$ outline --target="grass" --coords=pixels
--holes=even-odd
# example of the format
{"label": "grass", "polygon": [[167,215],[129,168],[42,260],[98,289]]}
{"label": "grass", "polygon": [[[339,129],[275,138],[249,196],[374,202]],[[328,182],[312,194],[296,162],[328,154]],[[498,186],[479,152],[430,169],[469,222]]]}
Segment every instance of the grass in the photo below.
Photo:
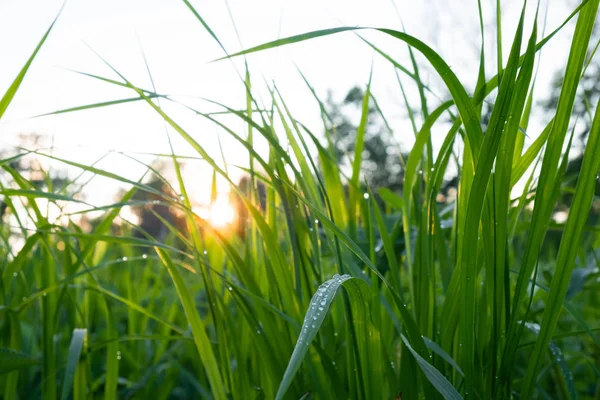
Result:
{"label": "grass", "polygon": [[[250,190],[241,187],[228,176],[227,168],[160,107],[163,102],[177,102],[168,96],[138,86],[107,63],[120,80],[86,74],[89,78],[130,89],[134,97],[55,111],[53,115],[136,101],[145,103],[166,121],[170,135],[180,135],[217,176],[227,181],[247,211],[248,221],[241,237],[215,228],[194,214],[177,155],[171,147],[166,154],[176,174],[175,198],[150,186],[146,180],[132,181],[102,169],[36,152],[23,152],[0,163],[10,180],[0,191],[17,224],[18,232],[3,223],[0,292],[0,391],[2,398],[143,398],[281,399],[286,398],[419,399],[596,398],[600,397],[600,319],[597,300],[600,232],[590,221],[590,209],[597,203],[600,162],[600,108],[591,104],[593,118],[576,184],[565,179],[574,127],[572,113],[579,82],[586,71],[599,0],[586,0],[554,31],[540,40],[536,14],[524,6],[506,63],[499,62],[492,78],[481,63],[475,92],[471,95],[442,57],[415,37],[397,30],[347,27],[311,32],[271,42],[223,57],[248,57],[240,88],[248,94],[246,111],[217,104],[230,119],[192,110],[238,141],[249,153]],[[420,96],[410,115],[417,139],[404,164],[404,188],[399,194],[385,189],[373,191],[361,175],[365,131],[373,93],[367,84],[350,177],[336,161],[332,141],[336,134],[323,104],[305,78],[322,112],[325,141],[295,118],[274,86],[266,105],[256,98],[248,68],[250,54],[345,32],[360,35],[368,29],[410,47],[410,69],[361,36],[364,42],[410,79]],[[76,201],[69,186],[54,190],[49,174],[43,191],[11,165],[11,161],[30,154],[47,158],[130,186],[116,204],[94,209],[103,213],[89,232],[72,222],[60,225],[51,222],[39,200],[63,204]],[[532,110],[537,55],[567,23],[576,24],[558,104],[542,133],[526,131]],[[165,241],[132,234],[135,228],[123,223],[118,234],[112,229],[123,207],[149,203],[133,199],[136,193],[148,192],[180,212],[187,228],[181,229],[164,220],[171,232]],[[421,80],[423,64],[440,76],[448,101],[436,103]],[[38,51],[48,38],[54,22],[0,102],[0,119],[10,103]],[[456,198],[446,203],[437,198],[455,160],[459,177]],[[552,217],[565,192],[573,196],[567,220],[559,225]],[[431,130],[452,121],[438,153],[433,152]],[[189,1],[183,2],[222,49],[219,39]],[[267,157],[254,151],[253,142],[259,135],[270,145]],[[18,251],[9,245],[10,236],[21,235],[25,243]],[[227,124],[233,118],[244,122],[247,132],[237,132]],[[483,101],[490,103],[489,123],[482,129]],[[538,138],[525,147],[524,132]],[[520,194],[514,189],[520,179],[526,182]],[[497,28],[498,45],[506,33]],[[481,60],[491,48],[482,45]],[[502,45],[495,48],[501,61]],[[259,187],[265,188],[264,206]],[[501,2],[497,1],[499,27]]]}

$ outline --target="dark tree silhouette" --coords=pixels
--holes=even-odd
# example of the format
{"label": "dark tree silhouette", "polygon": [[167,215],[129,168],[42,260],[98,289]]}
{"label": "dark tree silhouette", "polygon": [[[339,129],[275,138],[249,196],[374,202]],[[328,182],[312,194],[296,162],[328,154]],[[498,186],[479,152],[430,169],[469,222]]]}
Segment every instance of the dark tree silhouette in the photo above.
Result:
{"label": "dark tree silhouette", "polygon": [[[169,203],[164,197],[150,191],[138,190],[132,197],[132,202],[144,202],[145,204],[138,206],[132,207],[132,211],[139,219],[138,227],[134,229],[133,233],[135,237],[146,238],[148,235],[155,240],[163,243],[173,228],[186,233],[186,228],[185,219],[182,213],[177,211],[175,207]],[[158,192],[163,193],[166,197],[175,198],[177,195],[159,176],[153,173],[145,184]]]}
{"label": "dark tree silhouette", "polygon": [[[400,160],[401,154],[397,145],[387,130],[379,113],[372,99],[369,105],[367,125],[365,132],[362,168],[362,173],[367,183],[373,188],[386,187],[397,192],[402,186],[403,178],[403,170]],[[341,103],[334,101],[330,92],[326,102],[327,111],[332,123],[332,138],[335,154],[339,164],[344,168],[349,168],[351,161],[355,156],[354,151],[361,112],[364,92],[360,87],[352,87]]]}

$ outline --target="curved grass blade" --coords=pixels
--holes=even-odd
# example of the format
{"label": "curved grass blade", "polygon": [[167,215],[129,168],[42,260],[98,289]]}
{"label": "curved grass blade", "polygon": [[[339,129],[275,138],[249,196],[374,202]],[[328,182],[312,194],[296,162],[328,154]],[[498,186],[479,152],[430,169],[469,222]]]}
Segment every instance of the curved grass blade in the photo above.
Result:
{"label": "curved grass blade", "polygon": [[[565,360],[563,353],[556,343],[551,339],[548,345],[548,350],[556,363],[560,369],[566,384],[569,394],[570,400],[575,400],[578,398],[574,380],[573,375]],[[540,330],[540,325],[535,323],[526,322],[524,326],[537,335],[539,334]]]}
{"label": "curved grass blade", "polygon": [[[62,114],[67,113],[87,110],[117,105],[140,101],[144,101],[144,97],[134,97],[130,98],[120,99],[115,100],[96,103],[63,109],[36,115],[31,118],[38,118],[46,116]],[[156,94],[149,94],[148,97],[151,98],[159,98],[164,96]]]}
{"label": "curved grass blade", "polygon": [[64,380],[61,397],[61,400],[67,400],[72,390],[75,374],[87,332],[87,329],[74,329],[72,339],[69,348],[67,358],[67,362]]}
{"label": "curved grass blade", "polygon": [[335,297],[338,288],[346,281],[358,278],[352,278],[348,275],[336,275],[322,284],[312,298],[304,320],[302,328],[295,347],[281,382],[276,396],[276,400],[281,400],[289,387],[307,352],[310,344],[316,335]]}
{"label": "curved grass blade", "polygon": [[217,60],[216,61],[226,58],[230,58],[307,40],[342,32],[369,29],[378,31],[403,41],[423,54],[438,73],[448,88],[457,107],[464,124],[468,139],[475,154],[478,154],[480,148],[483,141],[483,136],[478,115],[471,100],[462,84],[446,62],[432,49],[424,43],[416,38],[405,33],[390,29],[359,27],[341,27],[339,28],[327,29],[314,31],[277,40],[247,49]]}
{"label": "curved grass blade", "polygon": [[88,203],[74,198],[70,196],[36,190],[18,189],[11,189],[5,188],[0,190],[0,194],[7,196],[19,196],[31,198],[44,198],[49,200],[58,201],[66,201],[80,203],[92,206],[92,205]]}
{"label": "curved grass blade", "polygon": [[0,374],[4,374],[13,371],[30,366],[39,365],[41,361],[26,354],[9,348],[0,348]]}
{"label": "curved grass blade", "polygon": [[464,373],[457,363],[452,359],[448,353],[441,348],[438,344],[427,338],[424,338],[425,343],[428,348],[441,357],[457,371],[460,375],[464,377]]}
{"label": "curved grass blade", "polygon": [[419,366],[427,378],[431,383],[442,395],[446,400],[462,400],[462,398],[458,392],[442,374],[432,365],[415,351],[410,345],[407,339],[402,334],[401,336],[402,340],[408,349],[415,358]]}
{"label": "curved grass blade", "polygon": [[22,82],[28,70],[37,54],[45,42],[57,20],[61,13],[65,3],[64,2],[57,15],[38,44],[34,51],[17,76],[0,101],[0,120],[14,97]]}
{"label": "curved grass blade", "polygon": [[[543,360],[543,351],[548,345],[551,336],[558,319],[563,302],[565,298],[572,272],[579,249],[582,235],[593,199],[596,185],[596,177],[600,168],[600,158],[597,154],[600,149],[600,104],[598,104],[593,124],[584,153],[583,163],[581,168],[573,201],[560,245],[553,277],[548,298],[544,312],[540,331],[527,372],[523,394],[532,396],[537,374]],[[599,1],[594,2],[597,9]]]}
{"label": "curved grass blade", "polygon": [[216,400],[225,400],[227,397],[225,393],[225,387],[219,371],[218,364],[203,322],[198,313],[194,300],[177,268],[173,263],[169,255],[163,249],[155,248],[158,254],[170,274],[190,325],[199,356],[204,366],[213,393]]}

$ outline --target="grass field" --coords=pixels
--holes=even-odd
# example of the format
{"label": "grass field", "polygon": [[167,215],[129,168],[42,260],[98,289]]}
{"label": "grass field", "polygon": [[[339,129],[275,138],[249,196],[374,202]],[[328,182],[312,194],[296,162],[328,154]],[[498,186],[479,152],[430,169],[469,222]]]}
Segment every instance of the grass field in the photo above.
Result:
{"label": "grass field", "polygon": [[[421,93],[414,122],[415,143],[404,163],[403,191],[373,190],[362,180],[361,167],[371,90],[368,84],[349,173],[337,163],[332,145],[336,133],[318,96],[323,121],[322,132],[314,132],[296,120],[275,88],[265,105],[255,97],[248,72],[239,85],[248,94],[246,111],[219,105],[229,120],[197,111],[199,119],[208,120],[247,149],[249,188],[239,188],[216,155],[208,154],[197,137],[185,130],[160,107],[173,98],[135,85],[113,68],[118,79],[89,75],[107,84],[125,87],[163,118],[173,134],[181,136],[218,178],[228,181],[248,215],[242,235],[219,229],[195,215],[176,153],[170,158],[177,180],[171,183],[175,198],[142,181],[132,181],[104,170],[62,159],[53,160],[115,181],[129,188],[115,204],[89,210],[101,214],[88,231],[72,220],[59,224],[50,219],[44,203],[76,203],[68,184],[55,188],[49,176],[42,190],[12,165],[15,160],[32,155],[24,151],[0,163],[9,183],[0,190],[15,226],[0,225],[0,396],[5,400],[37,398],[236,399],[540,399],[600,399],[600,258],[600,230],[589,210],[597,209],[600,166],[600,108],[589,103],[590,127],[576,184],[564,178],[573,136],[573,104],[597,43],[590,41],[600,0],[586,0],[561,25],[543,37],[532,2],[521,18],[505,63],[490,71],[481,63],[475,93],[469,93],[443,58],[419,39],[398,30],[367,28],[411,49],[410,60],[394,59],[370,40],[367,44],[396,67]],[[559,99],[549,124],[540,132],[528,132],[529,117],[536,102],[533,93],[539,51],[567,24],[575,26]],[[185,230],[168,224],[171,232],[164,241],[133,234],[135,228],[126,224],[113,228],[123,207],[141,204],[135,195],[144,192],[156,197],[144,205],[165,204],[178,210],[185,222]],[[349,31],[360,35],[368,29],[351,27],[312,32],[277,40],[223,58],[248,57],[253,53]],[[444,103],[434,101],[421,77],[415,56],[438,74],[445,86]],[[38,51],[51,36],[52,25],[0,102],[0,119],[9,105]],[[450,165],[458,164],[456,197],[445,201],[439,195]],[[436,153],[430,136],[433,126],[453,123]],[[553,220],[557,203],[567,192],[572,198],[565,222]],[[268,156],[256,153],[252,143],[259,137],[269,143]],[[214,41],[220,41],[191,4],[183,0]],[[496,44],[482,43],[481,61],[487,52],[502,51]],[[235,117],[247,126],[238,132],[225,123]],[[492,110],[484,130],[481,120],[484,101]],[[107,105],[97,103],[59,112],[75,112]],[[23,247],[10,246],[15,235],[24,240]],[[525,134],[536,139],[525,147]],[[258,187],[264,188],[263,208]]]}

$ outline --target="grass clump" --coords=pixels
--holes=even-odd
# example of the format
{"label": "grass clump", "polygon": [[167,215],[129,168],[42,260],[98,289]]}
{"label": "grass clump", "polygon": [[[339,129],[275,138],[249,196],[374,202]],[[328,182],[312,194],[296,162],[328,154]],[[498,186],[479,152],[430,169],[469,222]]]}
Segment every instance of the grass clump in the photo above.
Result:
{"label": "grass clump", "polygon": [[[89,210],[102,214],[87,231],[72,220],[60,224],[52,220],[38,202],[61,203],[79,201],[67,184],[54,189],[50,175],[40,187],[10,162],[28,155],[26,151],[0,162],[11,183],[0,190],[19,229],[2,224],[0,388],[5,399],[26,398],[162,398],[268,399],[293,398],[413,399],[596,398],[600,393],[597,297],[600,235],[589,210],[597,206],[600,165],[600,111],[596,104],[589,105],[593,116],[575,185],[565,177],[572,137],[572,114],[579,82],[585,76],[599,0],[587,0],[575,9],[568,19],[576,24],[560,94],[550,121],[529,147],[523,146],[532,109],[537,54],[565,24],[540,40],[536,15],[528,19],[524,5],[505,65],[498,45],[499,64],[491,80],[482,60],[474,94],[470,94],[443,58],[426,44],[407,33],[390,29],[346,27],[317,31],[281,39],[223,57],[233,58],[339,33],[372,31],[409,46],[413,71],[366,39],[360,38],[411,80],[419,94],[420,123],[411,109],[416,144],[402,157],[403,181],[400,190],[373,189],[362,178],[366,131],[374,100],[370,82],[364,91],[351,161],[344,169],[336,153],[335,130],[319,97],[325,141],[295,118],[275,86],[266,105],[257,100],[247,68],[241,82],[248,104],[244,111],[218,104],[223,114],[201,112],[153,90],[142,89],[109,65],[120,80],[87,75],[131,90],[134,95],[163,118],[171,134],[180,136],[214,172],[211,198],[216,199],[217,176],[229,183],[246,218],[234,233],[219,229],[196,214],[182,174],[179,156],[169,149],[176,182],[169,182],[154,168],[148,170],[173,190],[163,190],[143,179],[132,181],[105,170],[36,152],[40,156],[128,185],[116,204]],[[204,149],[202,142],[176,122],[161,105],[172,101],[209,121],[246,148],[250,160],[244,185],[234,182],[225,166]],[[141,228],[114,224],[125,206],[144,206],[170,233],[160,238]],[[420,78],[418,55],[441,77],[449,101],[435,103]],[[1,118],[52,26],[0,103]],[[458,171],[455,199],[439,197],[455,163]],[[571,198],[566,222],[555,223],[552,216],[567,192]],[[448,127],[438,152],[433,152],[432,128]],[[184,2],[215,41],[219,39],[188,1]],[[155,205],[177,210],[178,221],[168,220]],[[254,150],[257,137],[269,143],[267,156]],[[108,105],[103,102],[54,112],[74,112]],[[244,122],[246,134],[232,129],[231,119]],[[16,251],[9,242],[17,234],[24,242]],[[526,181],[521,192],[516,189],[518,181]]]}

